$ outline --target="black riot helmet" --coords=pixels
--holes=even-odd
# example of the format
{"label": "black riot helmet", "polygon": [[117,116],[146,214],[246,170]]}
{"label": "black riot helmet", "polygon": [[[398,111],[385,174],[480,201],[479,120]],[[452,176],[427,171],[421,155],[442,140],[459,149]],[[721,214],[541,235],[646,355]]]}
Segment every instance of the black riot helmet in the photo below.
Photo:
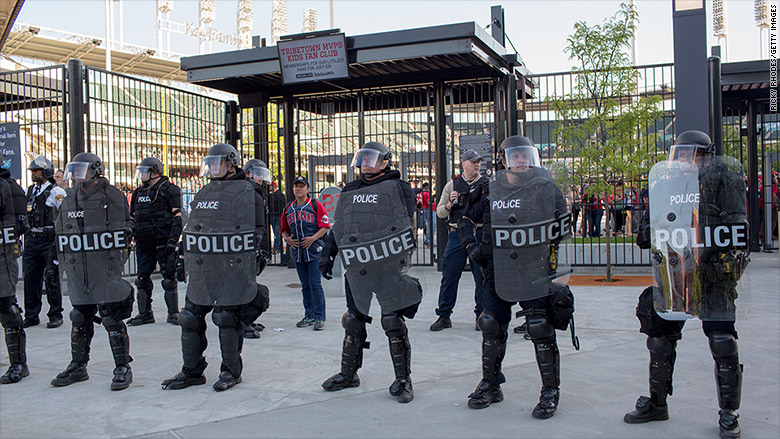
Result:
{"label": "black riot helmet", "polygon": [[[51,161],[44,157],[45,156],[29,153],[25,153],[28,155],[29,163],[30,163],[27,169],[32,171],[35,170],[43,170],[43,174],[40,182],[44,181],[48,179],[53,178],[54,172],[54,167]],[[34,182],[36,180],[33,178]]]}
{"label": "black riot helmet", "polygon": [[139,179],[144,182],[149,181],[152,177],[150,172],[154,172],[161,177],[164,173],[164,167],[162,162],[158,159],[154,157],[147,157],[141,161],[138,167],[137,165],[136,172],[134,178]]}
{"label": "black riot helmet", "polygon": [[515,135],[507,138],[502,142],[499,148],[499,155],[498,159],[502,161],[503,166],[508,169],[517,168],[540,167],[540,160],[538,151],[531,140],[525,136]]}
{"label": "black riot helmet", "polygon": [[678,135],[674,143],[669,150],[669,161],[678,163],[684,169],[695,163],[697,159],[700,160],[706,156],[714,155],[714,146],[709,136],[704,132],[697,130],[689,130]]}
{"label": "black riot helmet", "polygon": [[360,149],[355,152],[350,166],[360,168],[363,175],[367,175],[362,171],[362,167],[379,168],[377,169],[388,170],[390,167],[390,162],[392,155],[388,148],[383,144],[375,141],[371,141],[364,144]]}
{"label": "black riot helmet", "polygon": [[272,180],[270,171],[266,165],[262,160],[256,159],[249,159],[244,165],[244,170],[248,178],[252,179],[256,181],[259,179],[261,181],[270,184]]}
{"label": "black riot helmet", "polygon": [[[201,177],[207,177],[217,179],[225,177],[229,172],[231,166],[238,168],[241,163],[241,157],[237,150],[231,145],[222,143],[213,145],[209,150],[207,155],[203,158],[203,162],[200,174]],[[223,163],[226,165],[223,168]]]}
{"label": "black riot helmet", "polygon": [[105,172],[105,165],[99,156],[91,153],[84,152],[78,154],[67,164],[64,175],[64,180],[89,180],[103,176]]}

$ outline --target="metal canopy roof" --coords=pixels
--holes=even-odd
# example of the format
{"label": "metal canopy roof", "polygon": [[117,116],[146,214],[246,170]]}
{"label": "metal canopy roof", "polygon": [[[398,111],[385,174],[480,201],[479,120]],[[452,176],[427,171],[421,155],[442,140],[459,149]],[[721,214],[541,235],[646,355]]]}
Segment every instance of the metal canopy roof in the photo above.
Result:
{"label": "metal canopy roof", "polygon": [[[346,38],[350,78],[284,86],[281,77],[277,46],[265,47],[181,58],[181,67],[186,73],[189,82],[239,95],[242,105],[260,103],[263,97],[273,98],[288,95],[302,95],[401,85],[422,84],[440,80],[457,80],[502,77],[516,70],[521,75],[530,73],[515,54],[510,54],[486,32],[474,22],[454,24],[355,36]],[[518,85],[518,92],[530,95],[535,87],[529,79]]]}
{"label": "metal canopy roof", "polygon": [[24,0],[0,0],[0,50],[2,49],[14,23],[22,7]]}
{"label": "metal canopy roof", "polygon": [[[106,45],[100,40],[86,38],[81,41],[66,41],[40,36],[37,28],[30,26],[18,32],[12,31],[2,50],[3,54],[50,61],[56,63],[63,63],[72,58],[78,58],[86,65],[101,68],[105,68]],[[176,61],[166,60],[154,57],[154,50],[141,50],[137,53],[131,53],[123,51],[111,50],[112,71],[116,72],[175,81],[185,82],[185,74],[179,67]]]}
{"label": "metal canopy roof", "polygon": [[722,81],[721,86],[723,97],[723,105],[724,109],[730,108],[737,109],[741,107],[744,101],[749,100],[754,100],[768,104],[769,99],[770,77],[770,64],[769,60],[754,61],[727,63],[722,64],[721,71]]}

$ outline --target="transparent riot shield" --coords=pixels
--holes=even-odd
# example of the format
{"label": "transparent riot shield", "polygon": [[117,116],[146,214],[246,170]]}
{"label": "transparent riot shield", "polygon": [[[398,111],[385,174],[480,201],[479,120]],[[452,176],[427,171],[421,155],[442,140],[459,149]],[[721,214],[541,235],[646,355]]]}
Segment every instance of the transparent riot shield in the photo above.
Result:
{"label": "transparent riot shield", "polygon": [[[532,167],[522,171],[510,170],[499,171],[490,183],[490,195],[494,277],[496,292],[504,300],[513,302],[531,300],[549,295],[552,281],[567,276],[570,272],[565,255],[569,252],[561,251],[562,243],[571,236],[571,216],[567,211],[564,198],[548,171],[542,168]],[[565,278],[557,281],[565,284]]]}
{"label": "transparent riot shield", "polygon": [[221,181],[213,180],[196,194],[192,203],[188,221],[182,235],[187,282],[187,298],[195,304],[211,306],[231,306],[249,303],[253,300],[257,292],[256,280],[257,270],[256,261],[257,249],[255,191],[248,180],[235,180]]}
{"label": "transparent riot shield", "polygon": [[651,249],[654,278],[654,301],[656,310],[661,317],[670,320],[700,319],[733,321],[738,313],[747,313],[749,306],[749,286],[742,276],[748,262],[748,227],[746,211],[746,198],[743,169],[739,161],[729,156],[706,158],[694,166],[674,161],[657,162],[649,174]]}
{"label": "transparent riot shield", "polygon": [[15,216],[11,191],[8,184],[4,179],[0,179],[0,298],[16,296],[16,286],[18,279],[18,272],[19,242],[16,236],[15,221]]}
{"label": "transparent riot shield", "polygon": [[406,274],[415,245],[415,241],[410,219],[403,201],[401,189],[396,181],[391,180],[341,194],[336,210],[333,231],[346,272],[346,277],[356,306],[361,313],[369,314],[372,295],[376,296],[383,311],[395,311],[420,302],[422,297],[422,289],[418,280]]}
{"label": "transparent riot shield", "polygon": [[98,304],[123,301],[132,293],[132,287],[122,276],[130,245],[129,214],[126,199],[123,193],[102,178],[84,183],[77,183],[74,188],[69,188],[59,210],[59,215],[55,221],[56,241],[61,279],[67,279],[64,287],[74,305]]}

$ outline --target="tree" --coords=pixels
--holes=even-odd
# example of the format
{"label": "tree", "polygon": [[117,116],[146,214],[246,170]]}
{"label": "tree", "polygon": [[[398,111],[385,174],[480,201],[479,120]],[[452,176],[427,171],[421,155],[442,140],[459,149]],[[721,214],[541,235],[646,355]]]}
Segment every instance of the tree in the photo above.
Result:
{"label": "tree", "polygon": [[[639,72],[632,68],[628,54],[638,18],[635,6],[623,3],[615,15],[592,27],[581,21],[575,24],[573,33],[567,38],[569,59],[577,62],[572,71],[575,77],[571,92],[550,103],[557,116],[555,134],[557,142],[568,146],[564,149],[573,151],[571,158],[575,174],[590,182],[585,194],[607,200],[609,194],[614,192],[616,184],[632,180],[647,172],[652,163],[649,145],[654,145],[656,133],[648,129],[663,113],[659,110],[660,96],[642,96],[638,91]],[[611,282],[611,229],[607,215],[606,280]]]}

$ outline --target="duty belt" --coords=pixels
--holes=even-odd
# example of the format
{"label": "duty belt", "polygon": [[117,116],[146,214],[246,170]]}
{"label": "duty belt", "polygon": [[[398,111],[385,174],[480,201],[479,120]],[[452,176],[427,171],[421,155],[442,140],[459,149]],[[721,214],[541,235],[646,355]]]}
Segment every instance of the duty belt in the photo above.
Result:
{"label": "duty belt", "polygon": [[55,236],[55,232],[53,227],[48,227],[41,230],[31,230],[28,235],[35,238],[44,238],[50,240],[54,240]]}

